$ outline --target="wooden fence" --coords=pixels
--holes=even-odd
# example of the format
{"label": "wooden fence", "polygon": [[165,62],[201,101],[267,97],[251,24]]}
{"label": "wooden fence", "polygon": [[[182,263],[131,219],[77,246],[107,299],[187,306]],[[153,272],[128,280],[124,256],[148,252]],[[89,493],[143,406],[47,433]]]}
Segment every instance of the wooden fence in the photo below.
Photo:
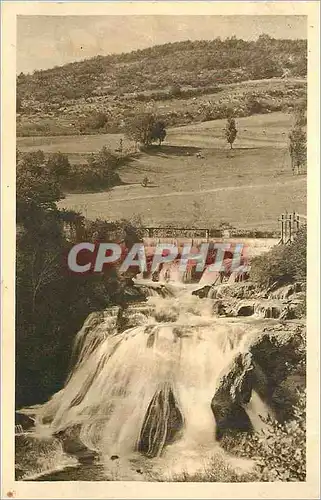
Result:
{"label": "wooden fence", "polygon": [[281,232],[280,239],[280,244],[287,244],[292,242],[295,238],[298,231],[302,225],[306,225],[307,221],[307,217],[305,215],[299,214],[295,212],[290,213],[286,212],[287,213],[283,213],[279,219]]}

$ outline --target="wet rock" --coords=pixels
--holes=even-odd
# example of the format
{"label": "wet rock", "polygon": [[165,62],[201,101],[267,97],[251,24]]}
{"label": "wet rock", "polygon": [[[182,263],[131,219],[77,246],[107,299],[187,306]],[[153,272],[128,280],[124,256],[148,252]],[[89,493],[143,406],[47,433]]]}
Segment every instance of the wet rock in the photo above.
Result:
{"label": "wet rock", "polygon": [[288,319],[296,319],[294,318],[300,319],[306,317],[306,294],[305,292],[301,292],[294,295],[289,299],[288,310]]}
{"label": "wet rock", "polygon": [[253,298],[257,296],[257,290],[255,284],[248,282],[230,282],[217,285],[206,285],[201,288],[196,290],[191,293],[201,298],[224,299],[242,299]]}
{"label": "wet rock", "polygon": [[152,285],[151,283],[147,285],[143,284],[135,284],[135,289],[139,295],[138,296],[137,301],[146,301],[148,297],[153,296],[159,296],[164,298],[173,296],[173,293],[170,286],[158,282],[154,282]]}
{"label": "wet rock", "polygon": [[287,319],[288,314],[287,311],[287,304],[284,303],[278,300],[261,299],[261,300],[255,302],[254,309],[255,314],[260,317],[265,318],[270,318],[279,319],[277,318]]}
{"label": "wet rock", "polygon": [[20,432],[22,431],[27,431],[34,427],[35,423],[35,419],[31,416],[23,413],[19,411],[16,411],[15,416],[15,422],[16,432],[19,428]]}
{"label": "wet rock", "polygon": [[248,280],[249,276],[248,272],[242,270],[240,271],[233,271],[230,275],[228,281],[229,284],[243,282]]}
{"label": "wet rock", "polygon": [[[233,316],[242,317],[251,316],[255,315],[257,317],[269,319],[276,319],[285,320],[298,318],[302,318],[305,312],[304,301],[304,297],[292,298],[294,299],[282,300],[270,299],[248,300],[236,301],[229,312],[229,315]],[[229,309],[225,306],[226,312]]]}
{"label": "wet rock", "polygon": [[183,418],[179,409],[171,388],[165,386],[156,392],[149,405],[141,431],[138,446],[138,451],[151,458],[159,455],[165,445],[173,442],[177,434],[181,429],[183,425]]}
{"label": "wet rock", "polygon": [[84,322],[82,329],[85,331],[91,330],[104,321],[104,312],[102,311],[96,311],[98,312],[94,312],[90,313]]}
{"label": "wet rock", "polygon": [[235,283],[226,283],[216,286],[212,292],[211,295],[212,298],[217,298],[226,299],[230,298],[237,299],[242,299],[255,298],[257,291],[255,284],[248,282],[237,282]]}
{"label": "wet rock", "polygon": [[105,340],[107,336],[114,333],[117,326],[117,318],[119,311],[119,306],[114,306],[102,311],[91,313],[86,319],[82,327],[76,336],[71,357],[70,365],[72,369],[82,360],[84,356],[87,356],[99,347]]}
{"label": "wet rock", "polygon": [[258,366],[265,377],[265,382],[262,386],[259,391],[264,399],[270,404],[274,392],[289,375],[295,373],[305,359],[305,339],[306,333],[304,324],[288,323],[281,325],[267,327],[253,343],[250,347],[250,351],[254,362],[256,366],[255,372],[258,373]]}
{"label": "wet rock", "polygon": [[222,316],[226,316],[228,312],[228,310],[227,306],[223,301],[219,299],[215,299],[214,301],[213,299],[213,304],[212,311],[213,315]]}
{"label": "wet rock", "polygon": [[193,295],[197,296],[200,298],[204,298],[208,297],[209,291],[211,290],[212,286],[210,285],[205,285],[205,286],[199,289],[193,291],[192,294]]}
{"label": "wet rock", "polygon": [[144,287],[130,286],[131,287],[126,287],[123,294],[123,298],[124,302],[138,302],[145,301],[148,295],[145,288]]}
{"label": "wet rock", "polygon": [[292,295],[294,294],[302,291],[302,287],[301,283],[295,283],[287,285],[279,287],[279,288],[269,293],[269,298],[274,299],[287,299]]}
{"label": "wet rock", "polygon": [[146,323],[147,319],[151,314],[154,308],[142,303],[138,303],[136,304],[131,304],[126,307],[121,309],[117,320],[117,329],[119,333],[129,328],[141,325]]}
{"label": "wet rock", "polygon": [[284,323],[270,323],[258,335],[253,337],[244,353],[239,354],[222,375],[219,385],[213,397],[211,405],[217,424],[217,434],[218,440],[231,430],[235,431],[248,432],[254,430],[246,412],[246,408],[252,397],[253,391],[257,393],[263,403],[273,410],[275,416],[280,422],[288,418],[297,400],[297,384],[301,389],[305,386],[304,367],[305,353],[305,327],[303,323],[286,322]]}
{"label": "wet rock", "polygon": [[280,318],[287,319],[287,305],[279,301],[275,301],[264,299],[257,300],[251,299],[247,299],[239,301],[235,300],[225,304],[225,309],[229,316],[244,317],[252,316],[254,315],[258,317],[265,318],[273,318],[275,319]]}
{"label": "wet rock", "polygon": [[235,316],[243,316],[241,317],[247,316],[251,316],[254,314],[255,308],[255,301],[247,301],[245,300],[238,303],[235,309]]}
{"label": "wet rock", "polygon": [[80,439],[79,434],[80,426],[76,426],[72,428],[58,433],[54,436],[59,439],[62,445],[62,450],[67,454],[76,457],[79,462],[85,464],[92,463],[95,459],[97,455],[96,452],[87,448]]}
{"label": "wet rock", "polygon": [[60,439],[54,437],[40,438],[30,432],[30,433],[15,436],[15,471],[17,480],[26,479],[47,471],[52,470],[60,466],[74,465],[78,461],[75,459],[70,457],[64,453]]}
{"label": "wet rock", "polygon": [[213,413],[215,417],[217,427],[216,432],[217,439],[221,439],[226,432],[234,431],[247,432],[252,430],[251,422],[243,406],[247,404],[251,397],[253,382],[253,366],[251,353],[239,354],[222,377],[218,388],[212,400],[211,405]]}

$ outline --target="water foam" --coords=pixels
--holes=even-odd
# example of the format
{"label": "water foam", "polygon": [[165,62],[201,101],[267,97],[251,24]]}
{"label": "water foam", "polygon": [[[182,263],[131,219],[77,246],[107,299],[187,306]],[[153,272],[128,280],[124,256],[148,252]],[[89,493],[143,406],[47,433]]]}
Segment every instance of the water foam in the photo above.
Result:
{"label": "water foam", "polygon": [[177,455],[186,463],[202,464],[205,456],[212,457],[213,451],[219,449],[215,439],[216,426],[211,403],[223,373],[228,368],[235,356],[246,349],[250,334],[247,324],[233,319],[212,317],[212,301],[192,296],[187,287],[180,287],[176,297],[151,296],[148,300],[151,312],[145,323],[120,333],[111,330],[107,314],[93,329],[83,328],[77,338],[76,345],[77,360],[64,388],[42,407],[38,421],[38,427],[45,426],[54,434],[74,429],[78,430],[80,439],[86,447],[97,452],[110,468],[110,457],[119,457],[124,461],[139,454],[166,462],[174,470],[177,465]]}

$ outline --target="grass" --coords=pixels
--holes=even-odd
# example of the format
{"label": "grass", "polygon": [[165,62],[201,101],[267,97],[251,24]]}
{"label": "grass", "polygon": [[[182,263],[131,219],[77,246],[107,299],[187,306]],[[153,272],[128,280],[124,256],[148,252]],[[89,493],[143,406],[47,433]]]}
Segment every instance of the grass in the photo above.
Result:
{"label": "grass", "polygon": [[[149,151],[143,153],[130,164],[122,168],[119,173],[124,185],[118,186],[107,192],[67,195],[61,206],[82,211],[89,218],[101,217],[114,220],[139,215],[145,225],[172,225],[204,227],[214,227],[223,221],[244,229],[276,230],[281,212],[294,210],[306,214],[306,175],[293,176],[290,166],[287,138],[292,122],[291,115],[283,113],[271,113],[237,119],[238,134],[233,151],[229,149],[224,136],[225,120],[218,120],[169,129],[165,144],[160,148],[156,146]],[[42,149],[46,152],[60,151],[70,153],[72,161],[81,161],[82,155],[98,150],[105,145],[114,148],[118,147],[120,134],[90,136],[18,138],[18,147],[23,150]],[[146,174],[150,181],[149,187],[142,187],[141,183]],[[200,150],[203,158],[195,157]],[[130,145],[124,141],[124,147]]]}

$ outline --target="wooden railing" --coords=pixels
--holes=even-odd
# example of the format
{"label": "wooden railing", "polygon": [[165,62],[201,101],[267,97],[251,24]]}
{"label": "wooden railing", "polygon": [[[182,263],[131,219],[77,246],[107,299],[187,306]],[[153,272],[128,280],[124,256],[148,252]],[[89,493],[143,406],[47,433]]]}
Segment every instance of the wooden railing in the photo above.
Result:
{"label": "wooden railing", "polygon": [[281,228],[280,244],[286,244],[292,242],[295,238],[297,233],[302,225],[306,225],[307,221],[307,216],[295,212],[289,213],[287,212],[282,214],[279,220]]}

